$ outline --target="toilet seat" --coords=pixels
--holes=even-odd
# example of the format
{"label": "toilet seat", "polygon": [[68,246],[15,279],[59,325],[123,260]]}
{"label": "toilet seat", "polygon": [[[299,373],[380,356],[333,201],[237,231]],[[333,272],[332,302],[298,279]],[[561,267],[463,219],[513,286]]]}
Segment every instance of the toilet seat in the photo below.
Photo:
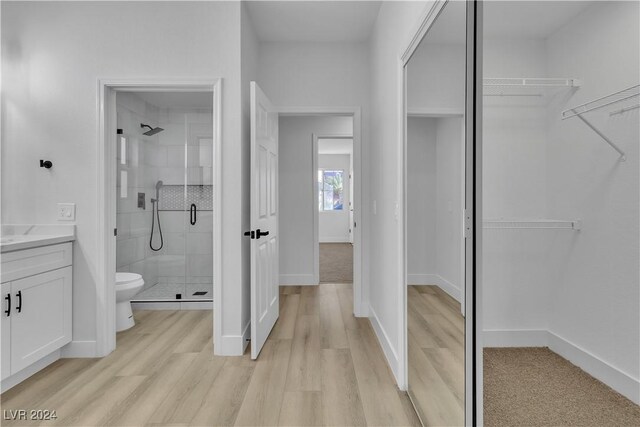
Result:
{"label": "toilet seat", "polygon": [[141,279],[143,277],[139,274],[127,272],[117,272],[116,275],[116,285],[122,285],[130,283]]}
{"label": "toilet seat", "polygon": [[118,272],[116,275],[116,290],[125,290],[137,287],[144,283],[141,275],[135,273],[121,272],[123,273]]}

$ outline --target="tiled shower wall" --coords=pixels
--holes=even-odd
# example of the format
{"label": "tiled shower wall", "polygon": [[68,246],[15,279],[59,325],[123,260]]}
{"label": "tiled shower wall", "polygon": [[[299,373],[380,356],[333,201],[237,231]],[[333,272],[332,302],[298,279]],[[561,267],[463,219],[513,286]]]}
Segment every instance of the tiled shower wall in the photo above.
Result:
{"label": "tiled shower wall", "polygon": [[[124,132],[117,140],[117,213],[116,218],[118,233],[117,237],[116,256],[117,271],[138,273],[142,275],[145,282],[145,290],[158,282],[158,265],[155,261],[149,248],[149,235],[151,227],[151,207],[150,198],[154,196],[157,173],[154,153],[158,143],[158,136],[147,137],[143,135],[139,124],[144,123],[154,126],[158,124],[159,109],[147,103],[132,93],[120,92],[117,96],[117,127]],[[139,208],[137,202],[138,193],[145,193],[145,208]],[[123,151],[122,139],[126,142]]]}

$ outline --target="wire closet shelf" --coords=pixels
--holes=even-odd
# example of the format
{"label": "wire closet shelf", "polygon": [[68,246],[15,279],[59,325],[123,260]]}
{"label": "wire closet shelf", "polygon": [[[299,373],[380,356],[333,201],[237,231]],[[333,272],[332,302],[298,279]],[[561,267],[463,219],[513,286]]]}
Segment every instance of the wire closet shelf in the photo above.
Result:
{"label": "wire closet shelf", "polygon": [[562,120],[577,117],[620,154],[620,161],[625,161],[625,152],[615,143],[589,121],[583,115],[589,112],[612,106],[615,104],[620,107],[608,113],[610,117],[616,115],[640,108],[640,104],[638,100],[640,97],[640,85],[635,85],[630,87],[596,99],[566,110],[561,113]]}
{"label": "wire closet shelf", "polygon": [[581,220],[545,220],[541,219],[531,220],[508,220],[497,219],[493,220],[487,220],[483,222],[483,229],[545,229],[568,230],[573,230],[577,231],[581,229]]}
{"label": "wire closet shelf", "polygon": [[582,84],[578,79],[570,78],[483,78],[483,95],[491,97],[543,97],[550,92],[567,88],[578,87]]}

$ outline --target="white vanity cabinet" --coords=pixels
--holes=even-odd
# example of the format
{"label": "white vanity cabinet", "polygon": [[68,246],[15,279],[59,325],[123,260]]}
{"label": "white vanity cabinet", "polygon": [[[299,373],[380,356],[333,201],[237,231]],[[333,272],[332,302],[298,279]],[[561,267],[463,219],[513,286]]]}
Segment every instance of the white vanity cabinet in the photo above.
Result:
{"label": "white vanity cabinet", "polygon": [[2,380],[16,374],[54,352],[72,340],[72,242],[2,253],[2,310],[1,314],[2,330],[2,374]]}

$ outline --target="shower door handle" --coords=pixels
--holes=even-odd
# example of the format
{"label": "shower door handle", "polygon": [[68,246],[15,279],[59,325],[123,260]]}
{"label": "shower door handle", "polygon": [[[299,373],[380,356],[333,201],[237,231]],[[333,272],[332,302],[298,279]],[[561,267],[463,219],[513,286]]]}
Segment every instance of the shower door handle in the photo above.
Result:
{"label": "shower door handle", "polygon": [[190,211],[190,223],[191,225],[195,225],[197,221],[197,208],[195,204],[191,204]]}

